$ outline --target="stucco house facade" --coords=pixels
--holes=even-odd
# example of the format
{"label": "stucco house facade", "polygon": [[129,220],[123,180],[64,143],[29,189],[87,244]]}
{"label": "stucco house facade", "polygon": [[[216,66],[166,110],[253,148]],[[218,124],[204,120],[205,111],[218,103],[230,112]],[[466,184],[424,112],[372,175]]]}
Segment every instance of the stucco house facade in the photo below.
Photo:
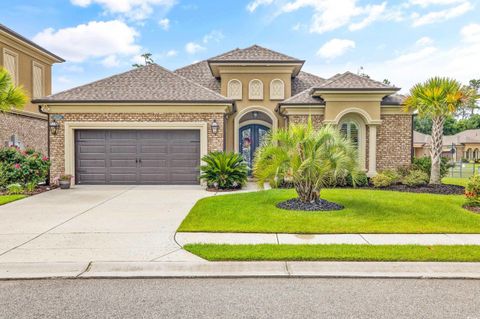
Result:
{"label": "stucco house facade", "polygon": [[12,30],[1,24],[0,25],[0,66],[4,68],[11,74],[13,82],[17,85],[22,86],[28,94],[29,98],[29,102],[25,105],[23,109],[16,109],[9,112],[0,113],[0,140],[1,146],[9,146],[13,145],[21,147],[30,147],[47,154],[47,115],[40,113],[37,105],[30,102],[31,99],[40,98],[46,95],[50,95],[52,90],[51,82],[52,66],[55,63],[60,63],[65,61],[63,59],[41,47]]}
{"label": "stucco house facade", "polygon": [[74,174],[77,184],[198,184],[198,169],[201,157],[211,151],[221,150],[240,152],[251,164],[256,149],[269,131],[288,126],[292,123],[307,123],[309,116],[315,125],[330,124],[337,125],[358,147],[360,166],[371,176],[380,170],[410,164],[412,155],[412,115],[402,111],[402,96],[397,94],[399,89],[350,72],[338,74],[328,80],[301,70],[305,61],[255,45],[244,49],[237,49],[179,69],[172,72],[155,64],[149,65],[69,90],[35,100],[44,112],[49,114],[50,130],[50,155],[52,162],[52,177],[64,173]]}

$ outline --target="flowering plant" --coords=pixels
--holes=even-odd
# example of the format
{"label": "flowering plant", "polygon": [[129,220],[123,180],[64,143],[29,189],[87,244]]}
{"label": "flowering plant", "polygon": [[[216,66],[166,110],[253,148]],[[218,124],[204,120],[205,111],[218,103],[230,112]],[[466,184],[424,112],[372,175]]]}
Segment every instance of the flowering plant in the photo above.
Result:
{"label": "flowering plant", "polygon": [[50,163],[49,159],[39,152],[32,149],[21,150],[16,147],[5,147],[0,149],[0,187],[4,187],[8,185],[18,183],[24,185],[30,182],[33,182],[37,184],[45,181],[50,167]]}
{"label": "flowering plant", "polygon": [[465,188],[465,194],[467,201],[467,206],[480,206],[480,175],[473,175],[469,180]]}

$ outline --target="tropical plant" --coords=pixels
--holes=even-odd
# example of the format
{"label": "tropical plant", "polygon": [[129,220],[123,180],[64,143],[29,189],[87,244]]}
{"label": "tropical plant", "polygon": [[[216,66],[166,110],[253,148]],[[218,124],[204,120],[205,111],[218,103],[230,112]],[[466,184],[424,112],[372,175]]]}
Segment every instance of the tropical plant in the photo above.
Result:
{"label": "tropical plant", "polygon": [[28,99],[26,91],[20,86],[15,86],[11,76],[7,70],[1,67],[0,68],[0,112],[5,112],[10,110],[13,108],[21,108],[27,103]]}
{"label": "tropical plant", "polygon": [[202,160],[205,164],[200,167],[201,173],[200,178],[206,181],[208,187],[212,187],[216,189],[233,189],[240,188],[246,184],[248,176],[248,166],[241,155],[233,152],[224,152],[216,151],[208,154],[203,157]]}
{"label": "tropical plant", "polygon": [[310,118],[307,124],[294,124],[288,128],[280,129],[266,137],[265,143],[256,153],[254,164],[254,176],[258,179],[258,183],[262,188],[266,181],[273,185],[284,180],[291,181],[301,201],[311,203],[319,200],[321,188],[328,187],[332,177],[352,175],[352,184],[356,185],[359,174],[356,150],[350,141],[345,138],[337,129],[330,125],[326,125],[317,130],[314,129]]}
{"label": "tropical plant", "polygon": [[457,81],[449,78],[433,77],[425,82],[417,84],[412,88],[405,101],[405,111],[416,111],[420,117],[432,119],[432,130],[431,135],[432,141],[430,151],[432,160],[431,165],[430,184],[441,184],[440,166],[443,142],[443,128],[446,119],[455,113],[457,109],[463,102],[465,98],[465,94],[460,83]]}

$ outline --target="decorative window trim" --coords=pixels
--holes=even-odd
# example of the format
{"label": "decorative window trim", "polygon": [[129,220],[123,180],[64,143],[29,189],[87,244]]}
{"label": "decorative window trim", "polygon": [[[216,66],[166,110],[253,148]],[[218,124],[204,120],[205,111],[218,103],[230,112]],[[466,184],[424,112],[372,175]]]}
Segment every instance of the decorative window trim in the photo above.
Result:
{"label": "decorative window trim", "polygon": [[[237,79],[230,79],[232,80],[228,81],[227,88],[227,97],[233,99],[238,100],[242,100],[243,98],[243,85],[241,81]],[[240,84],[240,88],[239,93],[238,91],[236,95],[233,94],[231,90],[231,86],[229,86],[233,83],[238,83]]]}
{"label": "decorative window trim", "polygon": [[17,86],[19,83],[19,78],[18,80],[19,74],[19,54],[7,48],[3,48],[3,66],[6,70],[6,62],[5,64],[6,55],[14,56],[15,66],[14,74],[12,74],[14,82],[13,80],[13,83]]}
{"label": "decorative window trim", "polygon": [[[264,92],[264,88],[263,83],[261,80],[257,79],[251,79],[249,83],[249,90],[248,94],[249,96],[249,100],[263,100]],[[260,94],[258,95],[252,95],[253,91],[252,88],[252,84],[256,82],[256,83],[260,83]]]}
{"label": "decorative window trim", "polygon": [[[45,68],[42,64],[35,61],[32,61],[32,96],[34,99],[37,98],[43,97],[46,95],[45,90]],[[35,89],[35,75],[34,77],[35,71],[34,72],[36,66],[37,67],[41,69],[41,91],[38,97],[36,94]]]}
{"label": "decorative window trim", "polygon": [[366,169],[366,128],[366,123],[359,114],[350,113],[341,118],[341,119],[338,123],[338,129],[340,129],[343,123],[352,122],[357,126],[358,130],[358,157],[360,166],[362,170]]}
{"label": "decorative window trim", "polygon": [[[276,78],[278,79],[273,79],[270,83],[270,100],[283,100],[285,97],[285,84],[283,80]],[[275,94],[273,85],[274,87],[275,82],[280,82],[282,86],[281,92],[277,93],[279,94]]]}

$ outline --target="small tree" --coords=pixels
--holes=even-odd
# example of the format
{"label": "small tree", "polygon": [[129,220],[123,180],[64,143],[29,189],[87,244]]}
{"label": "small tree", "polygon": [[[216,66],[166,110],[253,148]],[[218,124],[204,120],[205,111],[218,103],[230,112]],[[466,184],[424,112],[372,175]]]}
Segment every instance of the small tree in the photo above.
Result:
{"label": "small tree", "polygon": [[270,135],[263,146],[256,153],[254,165],[254,174],[260,186],[267,182],[274,184],[286,178],[292,182],[301,201],[311,203],[320,200],[320,190],[331,183],[332,178],[351,174],[354,186],[359,177],[357,158],[357,153],[350,141],[343,137],[337,129],[329,125],[323,126],[318,130],[314,129],[310,119],[308,125],[296,124],[284,129],[280,129]]}
{"label": "small tree", "polygon": [[432,130],[431,135],[432,141],[430,150],[431,156],[431,165],[430,184],[441,184],[440,165],[443,143],[443,134],[444,124],[447,118],[453,115],[465,99],[465,95],[461,85],[458,81],[449,78],[433,77],[425,82],[416,84],[411,90],[405,101],[405,111],[417,111],[420,118],[430,118],[432,121]]}
{"label": "small tree", "polygon": [[0,67],[0,112],[6,112],[14,108],[21,108],[27,103],[28,99],[27,95],[24,89],[20,86],[15,86],[9,73],[6,69]]}
{"label": "small tree", "polygon": [[143,58],[144,58],[145,64],[142,64],[136,63],[132,65],[133,67],[137,68],[148,65],[154,64],[154,59],[153,61],[152,54],[150,53],[145,53],[140,56]]}

